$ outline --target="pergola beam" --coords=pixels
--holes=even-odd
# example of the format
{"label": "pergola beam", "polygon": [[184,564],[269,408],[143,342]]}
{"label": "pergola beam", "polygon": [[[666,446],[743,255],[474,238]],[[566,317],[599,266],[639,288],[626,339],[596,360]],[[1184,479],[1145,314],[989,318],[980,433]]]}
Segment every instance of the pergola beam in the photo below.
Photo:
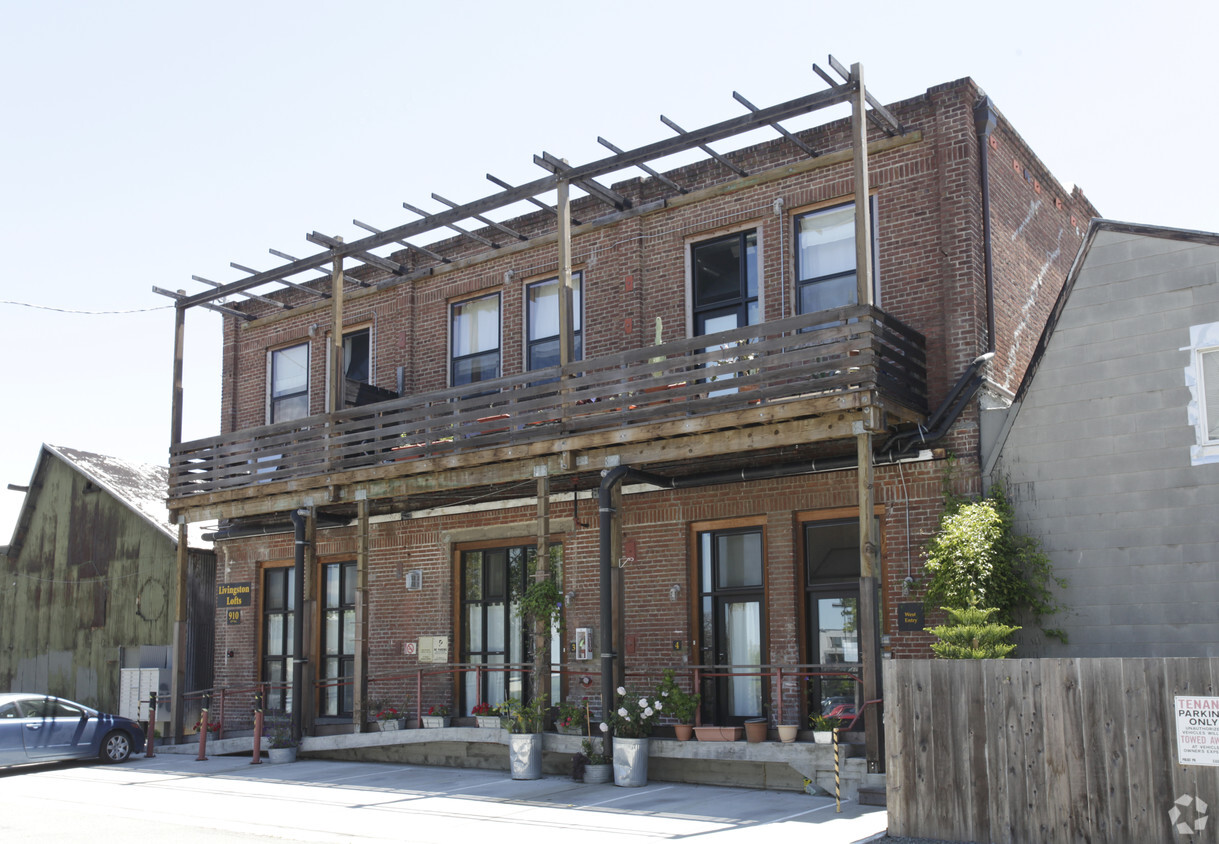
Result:
{"label": "pergola beam", "polygon": [[[846,84],[742,115],[675,137],[651,143],[623,153],[571,168],[563,177],[573,180],[603,176],[714,141],[844,102],[849,98],[851,85]],[[554,190],[559,179],[558,175],[550,175],[502,192],[383,231],[344,245],[340,252],[348,255],[367,251],[400,239],[406,239],[470,217],[475,213],[489,212]],[[315,269],[334,260],[332,252],[328,250],[210,291],[206,291],[185,297],[181,303],[187,308],[238,293],[284,277]]]}
{"label": "pergola beam", "polygon": [[[634,165],[650,176],[657,179],[667,186],[683,195],[688,193],[688,189],[682,187],[672,180],[644,163]],[[597,142],[614,152],[620,154],[624,153],[624,151],[603,137],[598,136]]]}
{"label": "pergola beam", "polygon": [[[577,185],[595,198],[619,210],[625,210],[631,207],[630,201],[625,197],[609,188],[607,188],[590,178],[572,178],[566,180]],[[534,155],[534,163],[539,166],[559,176],[565,176],[573,169],[567,162],[548,152],[544,151],[541,156]]]}
{"label": "pergola beam", "polygon": [[[424,247],[421,247],[403,240],[395,240],[394,242],[412,251],[417,252],[433,260],[443,263],[451,263],[451,259]],[[352,223],[358,227],[375,234],[381,234],[382,230],[376,228],[357,219],[353,219]]]}
{"label": "pergola beam", "polygon": [[[818,153],[812,148],[802,141],[789,131],[776,122],[769,125],[781,134],[785,138],[791,142],[804,152],[811,157],[816,157]],[[761,110],[738,92],[734,90],[733,97],[753,113]]]}
{"label": "pergola beam", "polygon": [[[210,302],[202,302],[198,305],[228,316],[236,317],[247,321],[251,321],[255,319],[254,315],[247,314],[228,307]],[[152,292],[174,299],[182,308],[188,307],[184,303],[188,297],[185,294],[167,290],[153,285]]]}
{"label": "pergola beam", "polygon": [[[500,248],[500,245],[488,239],[482,237],[458,226],[452,222],[445,222],[442,225],[468,238],[494,249]],[[433,215],[426,211],[410,204],[404,201],[402,204],[404,208],[422,216],[427,220],[440,215]],[[473,216],[473,214],[463,215],[462,219]]]}
{"label": "pergola beam", "polygon": [[[286,285],[291,288],[323,299],[329,298],[329,294],[286,279],[276,279],[277,282]],[[252,274],[257,274],[259,271],[235,262],[230,262],[230,266],[236,269]],[[270,251],[275,254],[274,250]]]}
{"label": "pergola beam", "polygon": [[[540,209],[548,212],[553,215],[558,216],[558,212],[556,208],[538,200],[536,197],[526,197],[525,200],[531,203]],[[510,183],[498,178],[488,172],[485,177],[494,184],[502,188],[509,190],[513,190],[514,186]],[[571,221],[573,225],[579,225],[580,221],[573,217]]]}
{"label": "pergola beam", "polygon": [[[273,306],[285,309],[291,309],[291,305],[280,300],[272,299],[268,297],[246,291],[243,291],[240,295],[250,299],[260,301]],[[218,288],[223,286],[222,283],[218,282],[196,275],[192,275],[191,279]]]}
{"label": "pergola beam", "polygon": [[[700,143],[695,145],[715,160],[725,167],[743,178],[748,177],[750,174],[745,170],[729,161],[723,156],[705,144]],[[676,123],[662,114],[660,120],[680,136],[686,138],[689,134],[685,130]]]}
{"label": "pergola beam", "polygon": [[[868,105],[872,108],[868,113],[869,118],[880,128],[889,135],[904,134],[906,130],[899,120],[881,103],[869,93],[865,92],[865,98]],[[841,65],[834,56],[829,55],[828,60],[832,68],[850,84],[851,78],[850,71]],[[814,63],[813,69],[824,81],[833,86],[837,85],[831,77]]]}
{"label": "pergola beam", "polygon": [[[401,264],[364,251],[348,253],[350,257],[379,269],[389,272],[394,275],[404,275],[410,270]],[[337,249],[343,245],[342,239],[326,235],[315,231],[306,236],[307,241]],[[354,278],[357,283],[365,287],[372,286],[369,282]]]}
{"label": "pergola beam", "polygon": [[[472,214],[472,218],[511,237],[517,238],[521,241],[526,241],[530,238],[480,214]],[[460,207],[458,203],[452,201],[434,192],[430,195],[433,199],[452,208]]]}

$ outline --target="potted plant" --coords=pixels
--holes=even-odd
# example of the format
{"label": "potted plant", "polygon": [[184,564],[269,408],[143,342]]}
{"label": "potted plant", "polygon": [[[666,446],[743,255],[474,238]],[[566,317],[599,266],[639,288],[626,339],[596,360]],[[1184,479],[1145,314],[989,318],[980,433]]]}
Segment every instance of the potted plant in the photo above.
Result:
{"label": "potted plant", "polygon": [[217,736],[221,728],[221,722],[209,720],[205,725],[201,717],[194,726],[194,731],[197,733],[206,729],[209,734],[209,738]]}
{"label": "potted plant", "polygon": [[423,728],[444,728],[450,726],[451,720],[448,707],[443,704],[434,704],[429,709],[426,715],[421,717]]}
{"label": "potted plant", "polygon": [[819,714],[810,715],[810,726],[813,731],[814,739],[814,743],[828,744],[833,742],[833,731],[839,727],[841,723],[839,719],[823,716]]}
{"label": "potted plant", "polygon": [[557,732],[568,735],[582,735],[586,733],[587,724],[585,710],[585,705],[583,701],[578,703],[566,701],[562,701],[559,705],[558,717],[555,722],[555,727]]}
{"label": "potted plant", "polygon": [[674,730],[678,740],[687,741],[692,737],[694,720],[702,697],[697,693],[688,693],[677,684],[673,669],[665,669],[658,691],[661,700],[665,707],[664,713],[677,721]]}
{"label": "potted plant", "polygon": [[578,782],[584,782],[588,784],[600,784],[607,783],[612,779],[613,768],[608,757],[601,752],[601,739],[594,739],[591,737],[583,739],[582,750],[573,757],[573,779]]}
{"label": "potted plant", "polygon": [[627,787],[638,787],[646,785],[649,747],[648,739],[656,722],[665,710],[664,702],[658,695],[650,697],[632,692],[621,686],[617,688],[617,706],[607,713],[606,721],[600,726],[603,732],[613,729],[613,763],[615,785]]}
{"label": "potted plant", "polygon": [[798,725],[792,724],[779,724],[777,728],[780,741],[784,743],[790,743],[796,740],[798,732]]}
{"label": "potted plant", "polygon": [[502,725],[498,713],[497,708],[488,703],[484,702],[478,704],[471,710],[471,714],[476,718],[477,727],[487,729],[500,729]]}
{"label": "potted plant", "polygon": [[378,725],[381,731],[400,730],[402,714],[396,707],[386,704],[380,704],[374,713],[374,718]]}
{"label": "potted plant", "polygon": [[299,741],[292,734],[291,726],[286,723],[275,723],[268,732],[269,760],[273,764],[292,762],[296,761]]}
{"label": "potted plant", "polygon": [[512,779],[519,780],[539,779],[542,774],[542,730],[549,711],[546,695],[538,695],[528,705],[512,697],[498,707],[510,732],[509,739],[509,760]]}

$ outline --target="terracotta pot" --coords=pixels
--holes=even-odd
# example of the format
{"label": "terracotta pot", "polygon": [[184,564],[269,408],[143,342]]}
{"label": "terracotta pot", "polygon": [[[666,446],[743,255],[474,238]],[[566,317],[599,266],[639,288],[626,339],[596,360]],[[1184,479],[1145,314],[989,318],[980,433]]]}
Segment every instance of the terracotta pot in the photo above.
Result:
{"label": "terracotta pot", "polygon": [[759,743],[767,740],[768,722],[764,719],[754,719],[745,721],[745,730],[747,741],[754,743]]}
{"label": "terracotta pot", "polygon": [[694,726],[687,724],[676,724],[674,728],[676,738],[680,741],[689,741],[693,736]]}

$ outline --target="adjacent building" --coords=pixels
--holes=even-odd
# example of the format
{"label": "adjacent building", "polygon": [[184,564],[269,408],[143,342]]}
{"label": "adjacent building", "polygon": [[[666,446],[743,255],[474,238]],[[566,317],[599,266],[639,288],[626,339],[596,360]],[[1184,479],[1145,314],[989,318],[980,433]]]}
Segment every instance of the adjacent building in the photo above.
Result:
{"label": "adjacent building", "polygon": [[[164,505],[168,468],[149,466],[69,448],[42,445],[11,541],[0,561],[0,690],[48,692],[116,713],[122,702],[121,669],[172,669],[173,621],[177,596],[178,533]],[[193,688],[209,688],[212,675],[214,551],[198,530],[189,534],[185,557],[193,593],[188,596],[189,632],[183,668]]]}
{"label": "adjacent building", "polygon": [[987,475],[1005,482],[1022,532],[1039,539],[1066,585],[1057,596],[1065,609],[1047,622],[1067,633],[1066,643],[1025,631],[1021,651],[1024,656],[1138,657],[1219,656],[1219,534],[1212,519],[1219,504],[1219,238],[1217,234],[1094,219],[1011,408],[983,415]]}

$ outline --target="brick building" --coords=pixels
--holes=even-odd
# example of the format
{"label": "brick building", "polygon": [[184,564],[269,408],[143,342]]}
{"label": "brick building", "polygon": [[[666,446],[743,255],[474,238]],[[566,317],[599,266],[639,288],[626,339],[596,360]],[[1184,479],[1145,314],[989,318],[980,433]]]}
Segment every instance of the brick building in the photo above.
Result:
{"label": "brick building", "polygon": [[[363,721],[370,702],[387,701],[417,712],[443,702],[464,716],[476,702],[530,692],[526,672],[536,649],[509,607],[540,559],[555,573],[564,627],[552,634],[551,677],[537,682],[554,699],[598,699],[605,682],[652,683],[665,666],[699,671],[703,722],[736,723],[752,715],[801,724],[811,714],[879,697],[877,658],[926,655],[928,637],[898,616],[918,601],[921,549],[941,510],[947,455],[958,491],[978,492],[978,403],[1005,402],[1020,379],[1094,208],[1080,192],[1060,186],[972,80],[960,79],[884,109],[867,94],[855,67],[823,91],[629,151],[575,168],[548,155],[536,159],[552,175],[391,229],[346,242],[314,233],[322,252],[178,301],[180,361],[183,312],[196,305],[225,311],[222,434],[172,446],[170,506],[184,523],[218,519],[218,582],[252,584],[252,602],[217,620],[216,685],[283,684],[270,701],[285,704],[294,652],[306,654],[297,691],[306,728]],[[648,163],[775,126],[781,136],[660,173]],[[853,116],[789,134],[781,121],[847,102]],[[846,668],[861,681],[811,675]],[[504,662],[512,672],[472,670]]]}

